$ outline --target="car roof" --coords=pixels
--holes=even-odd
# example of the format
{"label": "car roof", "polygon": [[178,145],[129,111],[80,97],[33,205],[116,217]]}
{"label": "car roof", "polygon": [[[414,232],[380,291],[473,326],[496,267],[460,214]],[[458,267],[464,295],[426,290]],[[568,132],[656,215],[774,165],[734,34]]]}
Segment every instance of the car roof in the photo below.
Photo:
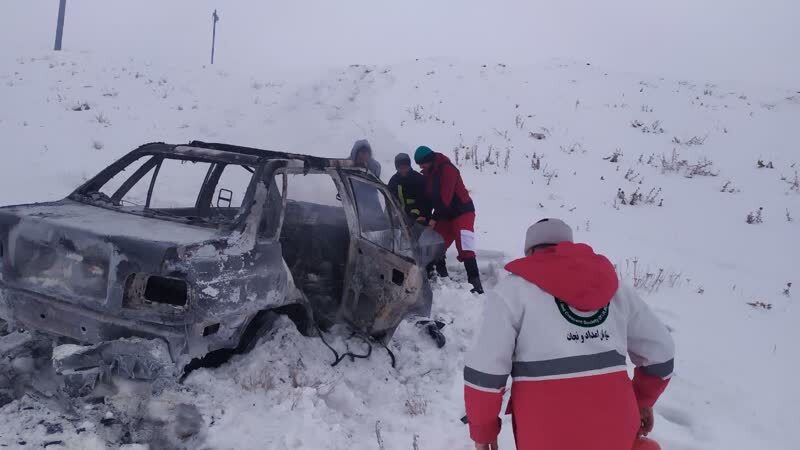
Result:
{"label": "car roof", "polygon": [[133,153],[150,153],[173,154],[186,157],[206,158],[240,164],[258,164],[272,160],[286,160],[302,162],[305,169],[322,170],[329,168],[337,168],[361,172],[366,172],[364,168],[356,166],[351,159],[325,158],[308,155],[286,152],[269,150],[219,143],[208,143],[200,141],[193,141],[187,144],[167,144],[162,142],[150,143],[143,145],[136,149]]}

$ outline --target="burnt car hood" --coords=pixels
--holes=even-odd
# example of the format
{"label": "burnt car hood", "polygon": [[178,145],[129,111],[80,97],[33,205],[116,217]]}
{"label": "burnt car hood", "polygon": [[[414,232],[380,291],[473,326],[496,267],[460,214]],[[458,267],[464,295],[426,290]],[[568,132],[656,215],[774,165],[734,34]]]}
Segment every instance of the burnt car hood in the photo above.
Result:
{"label": "burnt car hood", "polygon": [[120,297],[107,291],[124,284],[124,279],[117,278],[132,272],[159,273],[166,258],[178,247],[211,240],[218,237],[217,230],[204,228],[114,211],[69,200],[58,202],[0,208],[0,243],[6,247],[0,279],[6,285],[55,296],[67,300],[84,301],[92,298],[103,304],[107,299]]}

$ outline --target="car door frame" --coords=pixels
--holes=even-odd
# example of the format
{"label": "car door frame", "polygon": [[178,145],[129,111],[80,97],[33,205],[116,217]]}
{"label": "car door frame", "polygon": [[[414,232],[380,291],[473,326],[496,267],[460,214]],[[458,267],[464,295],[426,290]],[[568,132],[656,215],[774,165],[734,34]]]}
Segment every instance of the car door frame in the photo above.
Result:
{"label": "car door frame", "polygon": [[[412,306],[416,303],[424,288],[424,274],[417,264],[419,257],[413,243],[411,231],[397,200],[391,193],[386,185],[362,171],[347,171],[339,169],[337,185],[346,191],[348,201],[344,203],[351,232],[350,255],[341,316],[347,321],[358,328],[378,338],[388,338]],[[395,251],[396,239],[393,239],[393,249],[388,249],[364,237],[361,232],[361,217],[358,211],[358,202],[353,190],[352,179],[364,183],[373,187],[384,196],[392,229],[398,228],[408,243],[411,256],[404,256]],[[364,298],[365,292],[370,297]]]}

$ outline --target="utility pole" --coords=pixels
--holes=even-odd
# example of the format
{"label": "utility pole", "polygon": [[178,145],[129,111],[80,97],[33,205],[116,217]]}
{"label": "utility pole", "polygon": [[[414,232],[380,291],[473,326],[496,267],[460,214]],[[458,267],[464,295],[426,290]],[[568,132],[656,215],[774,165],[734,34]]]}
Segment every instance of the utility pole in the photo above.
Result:
{"label": "utility pole", "polygon": [[66,0],[60,0],[58,16],[54,50],[59,52],[62,48],[62,40],[64,25],[65,16]]}
{"label": "utility pole", "polygon": [[213,25],[212,37],[211,61],[212,66],[214,64],[215,48],[216,25],[219,20],[219,17],[217,13],[216,9],[215,9],[212,15],[212,27]]}

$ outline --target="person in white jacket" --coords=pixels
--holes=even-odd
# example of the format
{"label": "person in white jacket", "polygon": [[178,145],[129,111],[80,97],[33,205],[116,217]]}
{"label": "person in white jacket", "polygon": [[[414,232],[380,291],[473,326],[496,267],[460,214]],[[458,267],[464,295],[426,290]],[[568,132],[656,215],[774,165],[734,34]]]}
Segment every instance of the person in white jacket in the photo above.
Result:
{"label": "person in white jacket", "polygon": [[[587,245],[573,243],[573,233],[569,226],[557,219],[546,219],[529,227],[524,248],[526,257],[512,262],[505,267],[512,274],[501,281],[487,299],[483,325],[473,349],[468,354],[464,371],[466,408],[471,437],[478,449],[494,449],[500,429],[499,415],[508,376],[513,378],[513,387],[508,411],[512,416],[517,450],[626,450],[632,448],[637,437],[649,433],[653,426],[653,406],[666,387],[673,372],[674,344],[668,330],[632,288],[620,284],[613,265]],[[626,355],[636,367],[633,381],[627,376]]]}

